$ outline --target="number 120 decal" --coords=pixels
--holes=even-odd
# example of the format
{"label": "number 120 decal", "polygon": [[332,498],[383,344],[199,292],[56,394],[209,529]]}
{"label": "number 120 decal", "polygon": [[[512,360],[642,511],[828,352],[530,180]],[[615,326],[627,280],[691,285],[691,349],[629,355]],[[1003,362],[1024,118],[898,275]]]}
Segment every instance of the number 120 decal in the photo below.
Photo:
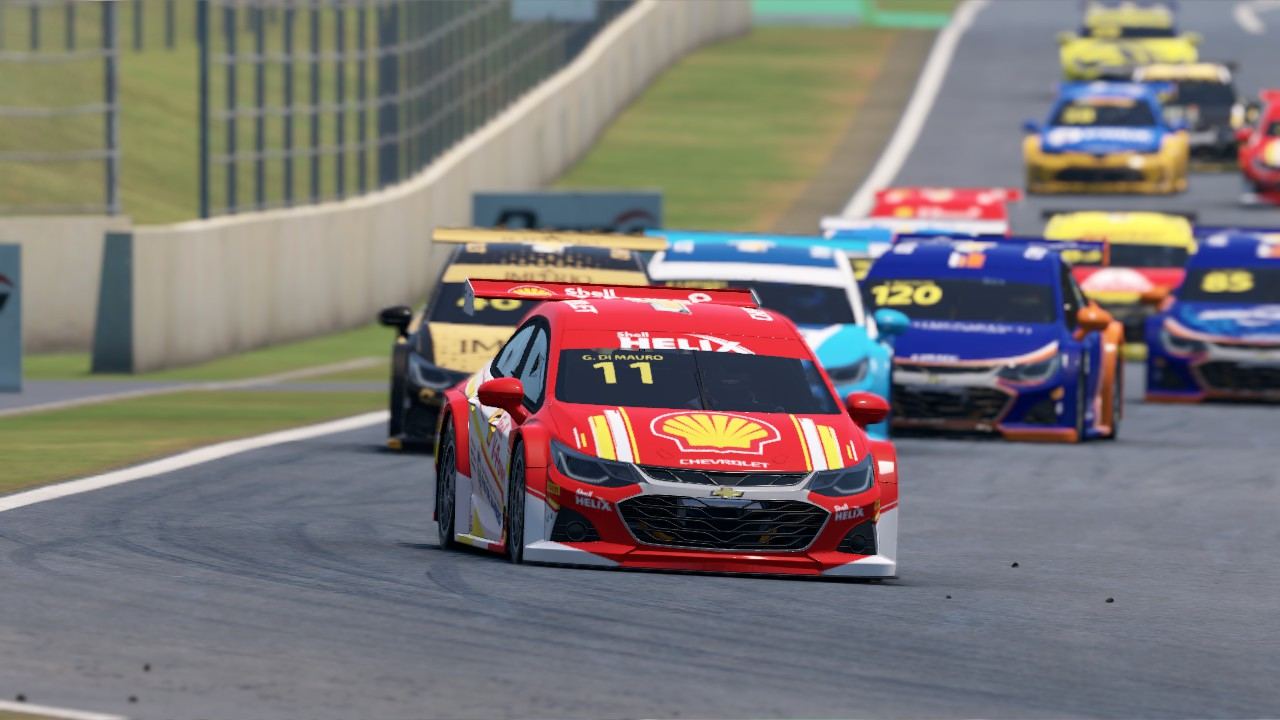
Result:
{"label": "number 120 decal", "polygon": [[919,305],[924,306],[933,305],[940,301],[943,293],[942,288],[932,282],[890,281],[870,288],[877,306],[906,305]]}

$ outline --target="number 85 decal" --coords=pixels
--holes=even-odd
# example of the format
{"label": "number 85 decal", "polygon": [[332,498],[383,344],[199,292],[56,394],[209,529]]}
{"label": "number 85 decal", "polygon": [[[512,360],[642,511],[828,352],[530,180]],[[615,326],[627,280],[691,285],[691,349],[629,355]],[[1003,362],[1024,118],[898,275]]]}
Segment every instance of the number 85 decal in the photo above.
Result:
{"label": "number 85 decal", "polygon": [[920,283],[916,282],[892,281],[871,287],[876,306],[897,305],[917,305],[926,306],[935,304],[940,301],[943,293],[941,287],[931,282]]}

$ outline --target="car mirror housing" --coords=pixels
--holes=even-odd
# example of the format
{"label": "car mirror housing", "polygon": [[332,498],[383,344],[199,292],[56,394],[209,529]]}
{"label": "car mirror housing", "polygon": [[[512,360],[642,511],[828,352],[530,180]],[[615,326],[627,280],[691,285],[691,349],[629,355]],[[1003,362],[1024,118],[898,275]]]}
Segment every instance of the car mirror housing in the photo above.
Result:
{"label": "car mirror housing", "polygon": [[381,311],[378,316],[378,320],[381,325],[396,329],[400,335],[406,335],[408,328],[412,321],[412,310],[407,306],[400,305],[386,308]]}
{"label": "car mirror housing", "polygon": [[852,392],[845,399],[846,410],[855,423],[864,429],[870,425],[878,423],[884,420],[888,417],[890,410],[888,403],[880,396],[867,392]]}
{"label": "car mirror housing", "polygon": [[1171,294],[1168,288],[1161,286],[1154,286],[1140,293],[1140,301],[1144,304],[1158,306],[1162,305]]}
{"label": "car mirror housing", "polygon": [[480,403],[485,406],[498,408],[508,412],[517,422],[521,422],[528,416],[523,406],[524,394],[524,389],[521,381],[516,378],[504,377],[490,379],[479,386],[477,393]]}
{"label": "car mirror housing", "polygon": [[1091,304],[1079,309],[1077,316],[1078,325],[1087,332],[1103,331],[1113,320],[1112,316],[1106,311],[1095,304]]}
{"label": "car mirror housing", "polygon": [[903,334],[910,327],[910,321],[907,315],[897,310],[890,308],[882,308],[875,311],[873,317],[879,333],[882,338],[889,339]]}
{"label": "car mirror housing", "polygon": [[1252,134],[1252,129],[1246,125],[1235,130],[1235,139],[1242,144],[1248,142]]}
{"label": "car mirror housing", "polygon": [[1040,131],[1039,123],[1035,120],[1031,119],[1026,119],[1022,125],[1023,131],[1028,134],[1038,134]]}
{"label": "car mirror housing", "polygon": [[1060,45],[1064,45],[1069,43],[1076,39],[1077,37],[1076,33],[1071,31],[1060,31],[1056,36],[1057,43]]}

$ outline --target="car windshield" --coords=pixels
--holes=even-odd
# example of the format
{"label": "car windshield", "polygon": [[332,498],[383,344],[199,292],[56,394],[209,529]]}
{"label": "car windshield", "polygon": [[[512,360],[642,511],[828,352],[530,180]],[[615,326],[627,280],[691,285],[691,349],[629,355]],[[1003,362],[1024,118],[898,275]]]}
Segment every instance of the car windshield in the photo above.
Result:
{"label": "car windshield", "polygon": [[815,414],[838,413],[838,406],[813,362],[803,359],[747,354],[681,350],[668,351],[600,349],[572,349],[561,351],[555,394],[562,402],[654,408],[696,409],[720,411]]}
{"label": "car windshield", "polygon": [[1107,39],[1118,38],[1130,39],[1141,38],[1168,38],[1177,36],[1174,28],[1166,27],[1122,26],[1124,27],[1107,26],[1093,28],[1088,34],[1092,37]]}
{"label": "car windshield", "polygon": [[1189,271],[1177,293],[1180,300],[1198,302],[1265,304],[1280,304],[1280,268],[1270,267],[1239,267],[1235,268],[1197,268]]}
{"label": "car windshield", "polygon": [[501,298],[477,298],[476,303],[476,311],[472,316],[465,312],[465,283],[441,283],[436,299],[429,310],[428,322],[432,322],[515,327],[519,322],[537,303],[529,301]]}
{"label": "car windshield", "polygon": [[1133,244],[1111,243],[1109,250],[1109,262],[1111,266],[1122,267],[1165,268],[1180,268],[1185,266],[1190,252],[1185,247],[1150,244]]}
{"label": "car windshield", "polygon": [[1055,323],[1058,316],[1051,285],[1007,281],[1000,278],[984,277],[971,279],[920,279],[886,278],[873,280],[867,288],[868,303],[875,308],[888,307],[900,310],[913,320],[919,319],[1003,323]]}
{"label": "car windshield", "polygon": [[1266,129],[1265,136],[1270,137],[1280,137],[1280,121],[1275,121],[1270,123]]}
{"label": "car windshield", "polygon": [[1049,123],[1054,126],[1150,127],[1156,124],[1155,118],[1148,104],[1127,98],[1107,98],[1105,99],[1083,99],[1065,103],[1060,106]]}
{"label": "car windshield", "polygon": [[1219,82],[1203,81],[1178,81],[1175,105],[1184,106],[1190,105],[1203,106],[1229,107],[1236,102],[1236,95],[1234,89],[1231,85]]}
{"label": "car windshield", "polygon": [[753,282],[744,284],[755,291],[762,307],[782,313],[795,323],[804,325],[827,324],[854,324],[858,322],[848,293],[844,288],[768,282]]}

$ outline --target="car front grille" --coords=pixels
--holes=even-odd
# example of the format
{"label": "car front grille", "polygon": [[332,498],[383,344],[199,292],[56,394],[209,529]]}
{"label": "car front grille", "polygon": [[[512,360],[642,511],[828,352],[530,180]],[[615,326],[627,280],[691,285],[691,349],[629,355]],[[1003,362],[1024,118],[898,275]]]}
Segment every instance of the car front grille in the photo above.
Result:
{"label": "car front grille", "polygon": [[1077,167],[1060,170],[1056,174],[1056,179],[1063,182],[1106,183],[1129,182],[1141,182],[1144,178],[1141,172],[1133,169],[1117,167],[1081,168]]}
{"label": "car front grille", "polygon": [[1262,392],[1280,391],[1280,365],[1253,365],[1224,361],[1212,361],[1199,366],[1198,371],[1206,384],[1215,389],[1227,391]]}
{"label": "car front grille", "polygon": [[799,551],[808,547],[825,523],[828,513],[818,506],[799,501],[702,498],[658,495],[640,495],[619,503],[619,509],[632,534],[643,544],[694,549],[730,551]]}
{"label": "car front grille", "polygon": [[642,471],[653,480],[701,485],[744,487],[781,486],[795,485],[806,479],[807,473],[721,472],[679,468],[671,468],[651,466],[641,466]]}
{"label": "car front grille", "polygon": [[895,385],[892,394],[892,410],[896,418],[912,420],[955,420],[994,421],[1001,416],[1011,399],[1006,393],[990,388],[960,388],[956,390],[943,390],[911,385]]}

